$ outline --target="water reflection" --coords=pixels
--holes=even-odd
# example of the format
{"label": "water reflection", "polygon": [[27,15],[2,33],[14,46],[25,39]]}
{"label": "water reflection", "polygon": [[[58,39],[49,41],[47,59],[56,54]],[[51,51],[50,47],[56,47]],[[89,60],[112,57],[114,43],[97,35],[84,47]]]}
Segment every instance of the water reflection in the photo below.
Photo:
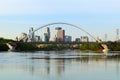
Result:
{"label": "water reflection", "polygon": [[[3,80],[40,80],[67,80],[65,79],[74,80],[72,79],[78,80],[82,79],[87,80],[92,80],[94,79],[99,80],[103,79],[101,80],[118,80],[120,79],[119,75],[120,76],[119,68],[120,66],[119,61],[120,63],[120,57],[119,53],[109,53],[109,55],[108,56],[104,56],[99,53],[95,53],[76,51],[41,51],[37,52],[18,52],[10,53],[10,54],[6,52],[7,53],[1,53],[0,56],[0,79]],[[18,77],[23,77],[24,75],[24,78],[22,79],[18,79]],[[5,77],[7,74],[8,78]],[[105,77],[105,76],[109,76],[110,77]]]}
{"label": "water reflection", "polygon": [[[115,62],[116,66],[116,70],[118,73],[119,69],[119,61],[120,57],[117,53],[117,55],[113,54],[112,56],[112,54],[107,56],[99,55],[93,54],[95,55],[88,55],[92,53],[84,53],[84,55],[80,54],[79,55],[76,51],[75,53],[73,52],[72,54],[68,54],[63,51],[62,52],[60,51],[56,52],[55,51],[52,55],[51,52],[46,52],[44,53],[49,55],[45,56],[35,56],[31,55],[33,56],[29,59],[32,60],[33,65],[32,66],[32,73],[37,71],[38,73],[38,71],[43,72],[43,74],[49,75],[52,74],[60,75],[66,71],[66,68],[68,68],[68,66],[81,66],[83,64],[88,67],[90,67],[94,65],[99,65],[100,63],[104,63],[105,67],[107,68],[110,62],[113,63],[111,62]],[[37,67],[33,66],[36,65],[36,61],[37,62],[42,65],[38,65],[42,67],[35,68]],[[42,63],[44,64],[41,64]],[[93,65],[90,65],[91,64]]]}

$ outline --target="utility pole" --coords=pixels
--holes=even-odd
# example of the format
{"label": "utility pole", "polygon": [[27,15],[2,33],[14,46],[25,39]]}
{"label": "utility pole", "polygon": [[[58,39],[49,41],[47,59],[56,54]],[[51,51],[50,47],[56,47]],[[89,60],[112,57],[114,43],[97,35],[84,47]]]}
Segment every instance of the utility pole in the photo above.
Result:
{"label": "utility pole", "polygon": [[106,42],[108,37],[106,33],[105,35],[105,40]]}
{"label": "utility pole", "polygon": [[116,29],[116,41],[120,40],[119,39],[119,29]]}

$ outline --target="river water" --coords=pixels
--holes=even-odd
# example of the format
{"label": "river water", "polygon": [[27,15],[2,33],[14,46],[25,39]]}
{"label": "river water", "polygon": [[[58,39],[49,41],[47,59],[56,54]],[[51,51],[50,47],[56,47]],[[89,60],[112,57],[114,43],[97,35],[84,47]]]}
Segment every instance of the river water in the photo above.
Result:
{"label": "river water", "polygon": [[84,52],[77,50],[67,50],[63,51],[44,51],[26,52],[0,52],[0,80],[120,80],[120,52],[114,52],[108,53],[108,55],[107,56],[103,56],[102,53],[90,52]]}

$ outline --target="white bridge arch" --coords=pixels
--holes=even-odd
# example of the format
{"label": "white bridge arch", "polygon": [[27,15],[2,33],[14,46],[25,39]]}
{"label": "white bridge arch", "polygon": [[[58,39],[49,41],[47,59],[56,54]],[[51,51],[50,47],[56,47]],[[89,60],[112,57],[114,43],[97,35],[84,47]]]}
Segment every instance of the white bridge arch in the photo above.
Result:
{"label": "white bridge arch", "polygon": [[71,26],[76,28],[86,33],[87,34],[96,41],[98,42],[102,42],[96,38],[88,32],[85,30],[75,25],[70,23],[60,22],[53,22],[55,23],[50,23],[39,27],[35,29],[35,30],[28,34],[28,36],[41,29],[45,27],[57,24],[62,24]]}

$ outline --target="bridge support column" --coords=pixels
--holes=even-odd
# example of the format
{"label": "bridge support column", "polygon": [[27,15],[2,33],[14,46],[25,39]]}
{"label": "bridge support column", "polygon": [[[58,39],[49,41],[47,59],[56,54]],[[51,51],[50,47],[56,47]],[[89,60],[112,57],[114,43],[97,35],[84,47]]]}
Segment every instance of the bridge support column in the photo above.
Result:
{"label": "bridge support column", "polygon": [[16,44],[14,43],[6,43],[7,47],[8,45],[9,50],[7,51],[15,51],[16,50],[15,47],[16,49]]}
{"label": "bridge support column", "polygon": [[102,54],[107,55],[108,51],[109,50],[107,45],[105,43],[101,43],[101,45],[104,49],[103,50],[104,53]]}

